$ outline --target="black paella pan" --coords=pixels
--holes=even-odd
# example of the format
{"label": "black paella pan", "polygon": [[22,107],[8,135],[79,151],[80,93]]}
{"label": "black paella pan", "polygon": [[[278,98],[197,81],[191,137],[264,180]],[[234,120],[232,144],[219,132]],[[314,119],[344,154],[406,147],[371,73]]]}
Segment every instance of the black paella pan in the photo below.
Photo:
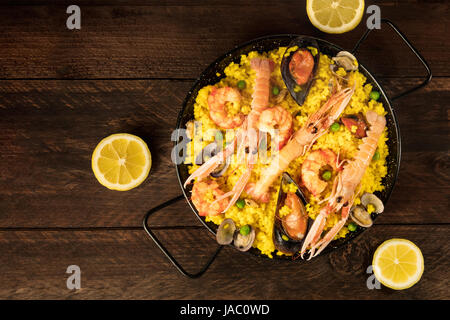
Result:
{"label": "black paella pan", "polygon": [[[376,79],[363,65],[359,64],[359,70],[367,79],[367,83],[371,83],[374,89],[380,92],[380,100],[387,112],[386,119],[389,140],[387,142],[389,153],[387,160],[388,171],[382,182],[385,187],[384,191],[375,193],[386,205],[393,190],[399,172],[401,153],[401,140],[398,122],[392,105],[393,101],[426,85],[431,79],[432,75],[429,66],[420,54],[410,43],[403,34],[391,21],[385,19],[381,21],[390,26],[413,52],[426,69],[427,75],[422,83],[402,93],[390,98],[386,94],[383,88]],[[185,128],[187,122],[194,118],[194,103],[198,92],[202,87],[215,84],[223,77],[216,74],[224,75],[224,68],[232,62],[239,63],[242,54],[247,54],[252,51],[265,52],[275,49],[281,46],[288,46],[291,41],[300,35],[284,34],[282,35],[273,35],[259,38],[240,45],[216,60],[203,72],[187,95],[177,121],[176,129]],[[183,275],[193,278],[201,276],[208,268],[223,246],[219,246],[215,253],[199,271],[193,274],[186,271],[162,244],[151,230],[148,221],[150,215],[184,198],[189,204],[193,212],[210,233],[215,234],[218,226],[211,222],[207,222],[198,213],[190,198],[191,185],[185,189],[183,185],[189,175],[187,165],[179,163],[176,167],[177,177],[183,194],[152,209],[145,215],[143,223],[146,231],[151,238],[172,263]],[[349,233],[347,237],[332,241],[322,254],[326,254],[350,242],[366,229],[358,227],[357,231]],[[343,49],[336,45],[318,38],[314,38],[318,43],[321,52],[330,56],[334,56]],[[356,44],[351,53],[356,54],[360,45],[367,37],[372,30],[368,29]],[[253,255],[268,258],[255,248],[251,248],[248,252]],[[293,261],[291,257],[274,255],[274,260],[286,260]],[[181,137],[177,135],[175,143],[181,141]],[[294,261],[304,261],[300,258]],[[374,220],[376,215],[371,216]]]}

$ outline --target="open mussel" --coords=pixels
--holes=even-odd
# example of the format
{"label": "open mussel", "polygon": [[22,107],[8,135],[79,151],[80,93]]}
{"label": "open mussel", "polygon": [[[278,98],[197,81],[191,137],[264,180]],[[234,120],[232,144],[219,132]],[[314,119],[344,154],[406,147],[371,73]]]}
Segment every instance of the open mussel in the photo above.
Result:
{"label": "open mussel", "polygon": [[[197,165],[201,165],[205,162],[212,157],[216,155],[222,150],[216,142],[212,142],[205,147],[203,149],[195,158],[195,162]],[[232,156],[230,156],[213,171],[210,174],[212,177],[217,178],[223,175],[226,171],[230,163],[231,157]]]}
{"label": "open mussel", "polygon": [[286,86],[288,90],[294,99],[299,105],[303,104],[313,83],[314,78],[319,65],[319,45],[315,39],[303,36],[301,36],[296,38],[291,42],[286,50],[281,63],[281,73]]}
{"label": "open mussel", "polygon": [[[281,252],[288,254],[294,254],[300,251],[304,239],[309,229],[311,222],[305,208],[307,202],[301,190],[289,174],[285,172],[282,177],[274,219],[273,240],[276,249]],[[296,192],[285,192],[283,186],[289,187],[290,184],[294,184],[296,188]],[[281,216],[285,206],[289,207],[290,211],[288,214]]]}

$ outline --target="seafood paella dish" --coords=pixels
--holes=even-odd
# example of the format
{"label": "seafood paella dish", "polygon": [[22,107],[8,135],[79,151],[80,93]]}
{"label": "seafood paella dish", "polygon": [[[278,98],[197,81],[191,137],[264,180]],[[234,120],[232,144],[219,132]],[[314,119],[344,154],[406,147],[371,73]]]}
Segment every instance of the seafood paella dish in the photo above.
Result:
{"label": "seafood paella dish", "polygon": [[194,118],[185,125],[188,141],[184,163],[188,165],[190,175],[184,183],[185,188],[191,185],[191,200],[199,215],[219,226],[216,233],[217,241],[223,245],[232,244],[243,252],[255,247],[269,257],[281,255],[311,259],[319,254],[334,240],[347,237],[358,229],[371,227],[374,216],[383,212],[383,203],[374,193],[384,190],[382,179],[387,175],[388,135],[385,116],[387,112],[379,100],[380,95],[358,70],[358,61],[350,52],[342,51],[333,57],[323,53],[314,39],[299,37],[286,46],[266,52],[253,51],[241,56],[240,62],[232,62],[225,69],[220,82],[200,88],[194,104]]}

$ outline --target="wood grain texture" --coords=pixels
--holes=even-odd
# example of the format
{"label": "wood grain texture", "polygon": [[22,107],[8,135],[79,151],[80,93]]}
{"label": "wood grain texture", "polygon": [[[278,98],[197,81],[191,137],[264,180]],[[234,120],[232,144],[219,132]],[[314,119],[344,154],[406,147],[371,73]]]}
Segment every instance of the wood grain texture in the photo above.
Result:
{"label": "wood grain texture", "polygon": [[[170,138],[184,96],[192,85],[192,81],[139,80],[50,81],[17,80],[0,82],[0,145],[2,152],[0,156],[0,227],[140,227],[143,214],[151,208],[181,193],[170,156],[172,145]],[[436,79],[430,86],[396,103],[403,141],[403,158],[398,183],[386,212],[376,223],[449,223],[450,217],[444,214],[449,205],[444,200],[448,191],[449,138],[445,104],[441,103],[450,98],[447,79]],[[144,184],[131,192],[117,192],[106,189],[97,182],[90,167],[91,154],[96,145],[103,137],[116,132],[127,132],[139,135],[149,144],[153,157],[153,165],[150,176]],[[199,225],[186,203],[181,201],[153,222],[158,226]],[[419,79],[387,79],[385,85],[391,90],[396,91],[411,87]]]}
{"label": "wood grain texture", "polygon": [[[448,1],[395,0],[365,1],[380,5],[382,16],[397,24],[430,64],[435,78],[426,88],[394,102],[402,137],[402,161],[398,181],[385,212],[378,218],[375,225],[346,247],[308,263],[279,262],[239,253],[230,247],[224,248],[208,272],[198,280],[187,279],[180,275],[148,237],[141,226],[144,214],[148,209],[181,194],[170,157],[172,143],[170,137],[184,98],[198,76],[212,61],[240,43],[265,35],[281,33],[311,34],[351,50],[365,29],[364,20],[354,31],[341,35],[328,35],[320,32],[308,22],[303,2],[284,0],[191,1],[177,0],[81,0],[76,2],[82,9],[82,31],[69,31],[66,27],[66,9],[73,1],[15,0],[0,3],[0,204],[0,299],[450,299],[449,282],[449,153],[450,47],[447,40],[450,15]],[[107,190],[97,182],[91,171],[90,160],[93,149],[103,137],[116,132],[134,133],[148,142],[153,158],[152,174],[139,188],[123,193]],[[391,96],[418,84],[424,73],[423,68],[392,31],[383,28],[372,33],[358,51],[358,60],[376,75]],[[215,241],[194,216],[186,202],[182,201],[150,218],[151,225],[157,227],[156,234],[188,271],[195,271],[216,248]],[[366,271],[377,245],[393,237],[406,238],[416,243],[424,254],[425,270],[422,280],[412,288],[399,292],[386,289],[368,290]],[[66,289],[67,265],[78,264],[82,271],[82,289],[76,292]]]}
{"label": "wood grain texture", "polygon": [[[326,256],[322,256],[308,263],[260,259],[237,251],[230,247],[224,248],[207,273],[201,279],[191,280],[180,275],[142,231],[117,230],[113,231],[80,231],[0,232],[0,299],[27,299],[31,298],[54,299],[166,299],[170,298],[181,299],[319,299],[325,297],[333,299],[400,299],[404,298],[425,299],[450,299],[448,278],[443,277],[450,267],[449,256],[443,253],[450,251],[448,238],[449,226],[374,226],[349,246]],[[409,290],[398,292],[386,288],[370,290],[366,286],[367,277],[366,270],[371,263],[372,254],[378,245],[385,240],[394,237],[407,238],[421,246],[425,259],[425,270],[422,280]],[[157,232],[161,239],[188,270],[195,271],[215,249],[216,243],[204,229],[168,230]],[[81,268],[81,290],[76,292],[66,289],[67,267],[74,264]],[[443,236],[447,241],[442,242]]]}
{"label": "wood grain texture", "polygon": [[[236,45],[264,35],[286,33],[306,34],[326,39],[350,51],[366,28],[364,21],[353,31],[340,35],[324,34],[313,27],[307,17],[303,1],[202,1],[156,1],[149,1],[112,1],[80,1],[76,3],[82,8],[82,31],[71,31],[66,28],[66,7],[73,3],[69,1],[6,1],[0,11],[0,78],[196,78],[207,65]],[[450,48],[447,39],[449,20],[449,4],[445,1],[387,1],[367,1],[367,6],[374,2],[381,7],[382,17],[394,20],[429,62],[435,75],[444,76],[449,74]],[[384,28],[373,33],[358,53],[359,60],[377,75],[387,76],[421,76],[424,72],[423,68],[396,35],[389,28]]]}

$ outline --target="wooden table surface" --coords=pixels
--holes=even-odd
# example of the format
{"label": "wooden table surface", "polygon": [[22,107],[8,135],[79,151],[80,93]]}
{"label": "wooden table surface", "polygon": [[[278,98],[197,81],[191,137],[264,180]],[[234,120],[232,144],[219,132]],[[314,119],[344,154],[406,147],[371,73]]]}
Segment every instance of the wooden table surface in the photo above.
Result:
{"label": "wooden table surface", "polygon": [[[141,226],[146,210],[180,194],[174,167],[170,160],[171,142],[170,137],[184,98],[197,77],[213,60],[238,44],[263,35],[286,33],[300,33],[320,37],[350,50],[365,29],[364,20],[354,31],[341,35],[324,34],[313,27],[306,16],[304,1],[252,0],[248,1],[118,0],[75,1],[81,8],[81,31],[66,29],[66,9],[73,1],[31,1],[1,1],[0,9],[0,299],[7,299],[378,299],[449,299],[450,260],[449,255],[449,114],[450,88],[449,3],[445,1],[377,1],[383,17],[393,20],[429,62],[434,77],[429,86],[394,102],[402,134],[402,161],[398,181],[386,210],[369,230],[348,246],[307,263],[298,264],[256,258],[225,247],[204,277],[194,280],[181,276],[148,237]],[[90,157],[96,145],[103,137],[116,132],[135,133],[146,140],[152,152],[153,164],[150,177],[139,188],[123,193],[108,190],[97,182],[91,170]],[[426,72],[407,48],[388,27],[372,33],[358,53],[359,60],[378,77],[391,96],[420,82]],[[366,285],[368,267],[375,249],[381,242],[394,237],[410,239],[421,248],[425,261],[425,271],[420,282],[408,290],[397,292],[386,288],[369,290]],[[158,236],[189,271],[195,271],[216,248],[215,240],[199,223],[184,200],[151,219]],[[68,265],[78,265],[82,269],[81,290],[67,290]]]}

